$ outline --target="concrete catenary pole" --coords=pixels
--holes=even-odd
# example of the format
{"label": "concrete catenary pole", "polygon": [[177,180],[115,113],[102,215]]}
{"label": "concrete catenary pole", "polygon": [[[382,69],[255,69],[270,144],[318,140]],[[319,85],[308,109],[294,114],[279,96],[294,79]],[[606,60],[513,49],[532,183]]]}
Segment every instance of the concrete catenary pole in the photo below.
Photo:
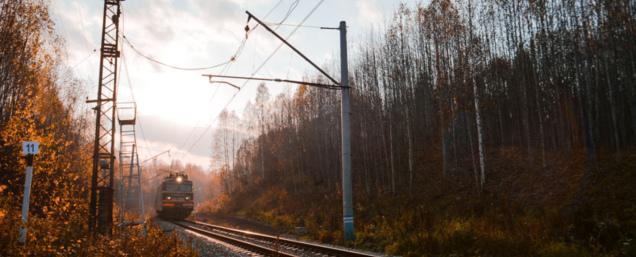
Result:
{"label": "concrete catenary pole", "polygon": [[353,205],[352,188],[351,165],[350,125],[350,118],[351,114],[350,109],[350,95],[348,79],[348,64],[347,51],[346,28],[346,21],[341,21],[339,26],[340,36],[341,66],[341,90],[342,94],[341,105],[341,130],[342,178],[343,210],[343,229],[345,241],[349,241],[354,239],[354,218]]}

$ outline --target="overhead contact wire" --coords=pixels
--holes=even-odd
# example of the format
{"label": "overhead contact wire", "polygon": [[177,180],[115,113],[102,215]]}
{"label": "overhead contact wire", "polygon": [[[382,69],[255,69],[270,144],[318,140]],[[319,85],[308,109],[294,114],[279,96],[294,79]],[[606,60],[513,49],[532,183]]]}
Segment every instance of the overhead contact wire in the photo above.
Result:
{"label": "overhead contact wire", "polygon": [[[325,0],[321,0],[302,20],[300,24],[298,24],[294,30],[286,37],[286,41],[295,34],[295,33],[304,23],[320,6]],[[275,55],[278,50],[282,47],[283,43],[281,43],[264,61],[252,74],[251,76],[253,76],[262,69],[267,62]],[[215,118],[199,137],[197,140],[192,143],[188,150],[189,151],[194,147],[211,127],[218,118],[220,114],[215,117]],[[245,81],[238,91],[235,92],[230,100],[224,107],[221,112],[225,111],[227,107],[231,104],[236,97],[241,91],[241,89],[250,81]],[[246,30],[251,32],[253,30]],[[255,25],[254,29],[257,27]]]}
{"label": "overhead contact wire", "polygon": [[[242,40],[237,49],[231,57],[222,71],[221,74],[225,74],[231,66],[238,58],[243,52],[248,38],[250,33],[258,28],[258,26],[251,28],[247,27],[245,31],[245,36]],[[188,149],[188,153],[196,144],[207,132],[218,118],[218,114],[206,128],[196,141],[193,142]],[[192,129],[191,129],[186,138],[179,148],[181,148],[187,144],[193,132],[196,127],[200,123],[200,119]],[[275,9],[279,7],[283,0],[279,0],[276,5],[275,5],[265,14],[265,18],[269,16]],[[226,104],[223,108],[222,111],[226,109],[236,96],[240,90],[235,92],[231,98]],[[285,20],[291,13],[289,10],[295,9],[298,4],[298,0],[296,0],[290,7],[287,14]],[[214,91],[211,102],[214,98],[218,91],[218,86]]]}

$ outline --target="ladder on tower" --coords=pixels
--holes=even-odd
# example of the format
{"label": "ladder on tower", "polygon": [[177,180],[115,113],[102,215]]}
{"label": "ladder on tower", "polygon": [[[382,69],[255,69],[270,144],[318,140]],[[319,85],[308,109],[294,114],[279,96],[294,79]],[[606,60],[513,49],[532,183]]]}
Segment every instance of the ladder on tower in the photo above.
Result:
{"label": "ladder on tower", "polygon": [[136,225],[144,223],[144,204],[143,193],[141,185],[141,167],[139,162],[136,138],[136,103],[132,102],[127,102],[123,103],[118,103],[117,111],[118,122],[120,127],[119,166],[119,202],[120,208],[119,217],[120,225]]}

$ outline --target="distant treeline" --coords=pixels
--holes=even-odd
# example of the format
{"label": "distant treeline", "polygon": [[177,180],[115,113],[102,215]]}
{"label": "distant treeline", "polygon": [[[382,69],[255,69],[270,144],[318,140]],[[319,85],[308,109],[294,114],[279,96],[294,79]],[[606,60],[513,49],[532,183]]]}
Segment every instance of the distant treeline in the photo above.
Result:
{"label": "distant treeline", "polygon": [[[400,6],[384,32],[370,34],[367,42],[352,42],[362,47],[349,58],[355,61],[350,68],[353,88],[352,147],[354,182],[368,193],[410,193],[433,172],[472,179],[477,190],[488,181],[489,160],[509,150],[522,155],[528,165],[540,172],[556,160],[583,153],[591,170],[600,154],[620,154],[636,145],[636,14],[636,1],[626,0],[599,1],[583,0],[492,1],[434,0],[429,4],[412,8]],[[227,190],[232,191],[249,185],[257,177],[272,183],[287,184],[292,188],[306,188],[307,182],[331,190],[338,181],[340,172],[339,92],[302,87],[291,97],[281,95],[270,101],[266,88],[261,87],[255,104],[248,106],[246,126],[259,131],[260,137],[244,141],[238,148],[236,132],[220,130],[226,139],[231,141],[233,158],[227,163]],[[237,125],[236,117],[226,113],[222,120]]]}

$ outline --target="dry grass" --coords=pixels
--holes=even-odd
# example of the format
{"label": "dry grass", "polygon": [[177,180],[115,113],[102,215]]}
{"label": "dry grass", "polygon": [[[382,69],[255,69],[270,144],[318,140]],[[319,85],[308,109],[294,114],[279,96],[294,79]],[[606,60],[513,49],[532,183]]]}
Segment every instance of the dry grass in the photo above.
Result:
{"label": "dry grass", "polygon": [[[438,173],[420,170],[418,174],[428,174],[417,179],[418,191],[411,196],[396,196],[356,194],[356,212],[357,238],[353,246],[404,256],[542,256],[550,257],[587,256],[636,256],[636,248],[631,240],[636,236],[636,194],[633,189],[636,179],[636,154],[625,154],[619,159],[612,157],[600,159],[598,169],[593,172],[592,182],[587,185],[582,184],[586,159],[581,151],[570,154],[550,153],[546,169],[542,168],[541,160],[533,160],[529,164],[518,149],[504,149],[490,154],[488,180],[484,193],[478,193],[474,188],[470,170],[466,171],[456,170],[457,175],[442,176]],[[294,195],[280,186],[259,189],[230,199],[221,210],[228,213],[239,213],[288,230],[296,226],[304,226],[309,230],[308,238],[330,243],[342,243],[339,196],[334,193],[328,194],[309,193]],[[431,165],[418,169],[434,169]]]}

